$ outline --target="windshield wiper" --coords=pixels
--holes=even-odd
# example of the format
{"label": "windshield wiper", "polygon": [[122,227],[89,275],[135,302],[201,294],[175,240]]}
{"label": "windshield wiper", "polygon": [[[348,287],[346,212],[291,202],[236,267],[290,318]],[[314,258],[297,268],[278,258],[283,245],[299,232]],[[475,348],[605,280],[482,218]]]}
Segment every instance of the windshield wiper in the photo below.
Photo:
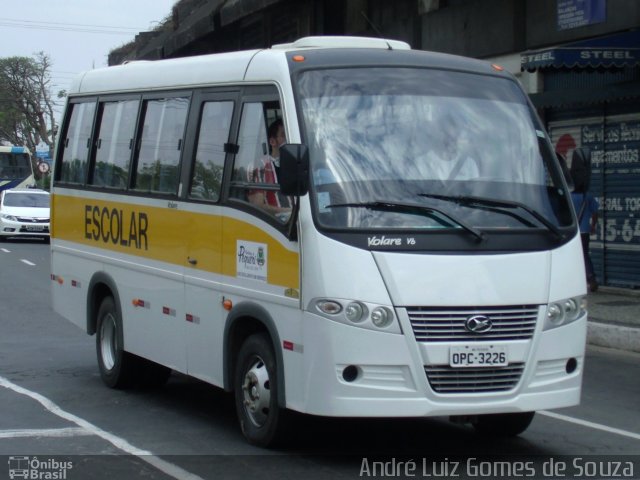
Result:
{"label": "windshield wiper", "polygon": [[430,215],[437,214],[442,216],[449,220],[474,236],[477,242],[482,242],[485,238],[485,234],[472,227],[442,210],[432,207],[428,207],[423,205],[410,203],[400,203],[381,201],[374,201],[370,202],[343,203],[335,204],[330,204],[325,208],[365,208],[373,210],[384,211],[410,213],[416,213],[422,215]]}
{"label": "windshield wiper", "polygon": [[529,227],[534,227],[536,226],[522,216],[514,212],[505,211],[502,209],[514,209],[518,208],[524,210],[537,220],[559,239],[563,238],[563,235],[558,228],[541,214],[535,210],[524,204],[517,202],[480,197],[460,195],[456,196],[433,194],[417,194],[420,196],[453,202],[460,205],[469,207],[482,208],[511,216],[517,219]]}

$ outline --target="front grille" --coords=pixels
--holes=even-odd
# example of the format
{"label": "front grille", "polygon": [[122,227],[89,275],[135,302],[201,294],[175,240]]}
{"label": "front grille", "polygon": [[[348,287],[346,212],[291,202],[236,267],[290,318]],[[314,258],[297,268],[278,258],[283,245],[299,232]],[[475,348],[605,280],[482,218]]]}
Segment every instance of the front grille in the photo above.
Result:
{"label": "front grille", "polygon": [[49,223],[49,218],[42,218],[22,217],[16,217],[19,222],[26,223],[36,223],[34,224],[43,223]]}
{"label": "front grille", "polygon": [[37,229],[29,229],[28,227],[22,226],[21,226],[19,230],[19,232],[24,233],[31,233],[36,234],[45,233],[49,233],[49,228],[45,226],[41,229],[35,230]]}
{"label": "front grille", "polygon": [[[485,307],[407,307],[407,312],[417,341],[422,342],[477,341],[502,340],[526,340],[532,338],[536,325],[538,310],[538,305],[524,305],[523,306]],[[485,333],[473,333],[465,330],[465,322],[470,316],[483,315],[490,318],[493,327]]]}
{"label": "front grille", "polygon": [[436,392],[454,394],[458,393],[499,392],[510,390],[516,386],[524,369],[524,363],[514,363],[505,367],[487,368],[477,368],[473,367],[461,368],[453,368],[445,365],[431,366],[425,366],[425,371],[431,388]]}

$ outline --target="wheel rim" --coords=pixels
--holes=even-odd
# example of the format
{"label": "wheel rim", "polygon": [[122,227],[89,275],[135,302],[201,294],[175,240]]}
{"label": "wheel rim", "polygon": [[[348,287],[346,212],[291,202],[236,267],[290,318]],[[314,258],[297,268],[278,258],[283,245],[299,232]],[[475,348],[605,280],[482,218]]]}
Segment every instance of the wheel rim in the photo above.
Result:
{"label": "wheel rim", "polygon": [[247,416],[254,425],[258,427],[264,426],[268,419],[270,400],[270,381],[268,371],[265,362],[257,355],[251,365],[244,374],[242,386],[243,398],[243,405]]}
{"label": "wheel rim", "polygon": [[101,346],[100,350],[102,362],[106,370],[111,370],[115,365],[116,351],[117,347],[116,324],[114,314],[108,313],[103,319],[101,326],[100,337],[101,338],[100,345]]}

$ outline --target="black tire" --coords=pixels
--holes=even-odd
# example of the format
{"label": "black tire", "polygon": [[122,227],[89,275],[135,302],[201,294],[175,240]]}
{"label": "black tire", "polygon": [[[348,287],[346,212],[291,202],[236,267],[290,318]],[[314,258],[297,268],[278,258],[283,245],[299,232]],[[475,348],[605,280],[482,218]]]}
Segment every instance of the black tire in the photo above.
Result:
{"label": "black tire", "polygon": [[269,336],[265,334],[256,334],[247,338],[238,352],[234,375],[234,388],[236,408],[242,432],[248,442],[254,445],[264,447],[272,447],[282,442],[286,432],[287,416],[286,410],[277,406],[280,393],[278,389],[278,371],[272,344]]}
{"label": "black tire", "polygon": [[102,380],[108,387],[122,389],[132,385],[136,371],[137,363],[135,356],[123,350],[123,338],[122,321],[119,316],[113,297],[105,297],[100,306],[97,318],[96,345],[98,364]]}
{"label": "black tire", "polygon": [[497,414],[479,415],[477,420],[472,423],[477,432],[487,436],[506,437],[511,437],[516,436],[522,433],[528,428],[534,417],[535,412],[523,412],[521,413],[509,413]]}

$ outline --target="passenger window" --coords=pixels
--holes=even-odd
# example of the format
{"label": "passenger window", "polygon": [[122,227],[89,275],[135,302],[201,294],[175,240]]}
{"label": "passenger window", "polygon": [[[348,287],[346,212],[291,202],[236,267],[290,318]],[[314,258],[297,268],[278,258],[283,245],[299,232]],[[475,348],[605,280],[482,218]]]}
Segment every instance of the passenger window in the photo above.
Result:
{"label": "passenger window", "polygon": [[144,108],[143,125],[137,162],[134,189],[147,192],[176,194],[179,182],[180,162],[186,118],[189,104],[189,98],[164,98],[166,99],[149,100],[144,102]]}
{"label": "passenger window", "polygon": [[77,103],[73,105],[64,143],[64,149],[61,168],[60,181],[69,183],[80,184],[85,184],[87,165],[89,156],[91,141],[91,135],[94,118],[95,107],[95,103],[84,102],[86,103]]}
{"label": "passenger window", "polygon": [[109,187],[120,189],[126,189],[128,182],[129,169],[139,103],[139,100],[126,100],[128,101],[110,102],[101,104],[100,124],[98,130],[95,160],[91,185]]}
{"label": "passenger window", "polygon": [[203,104],[195,156],[195,161],[189,194],[190,198],[214,201],[218,201],[220,197],[222,178],[225,159],[225,145],[228,141],[233,109],[233,101],[207,102]]}
{"label": "passenger window", "polygon": [[239,150],[236,156],[232,177],[234,187],[231,192],[231,196],[255,205],[275,217],[281,222],[285,222],[289,219],[291,211],[291,199],[280,193],[278,183],[279,167],[279,147],[286,142],[285,131],[278,102],[244,103],[241,119],[238,141]]}

